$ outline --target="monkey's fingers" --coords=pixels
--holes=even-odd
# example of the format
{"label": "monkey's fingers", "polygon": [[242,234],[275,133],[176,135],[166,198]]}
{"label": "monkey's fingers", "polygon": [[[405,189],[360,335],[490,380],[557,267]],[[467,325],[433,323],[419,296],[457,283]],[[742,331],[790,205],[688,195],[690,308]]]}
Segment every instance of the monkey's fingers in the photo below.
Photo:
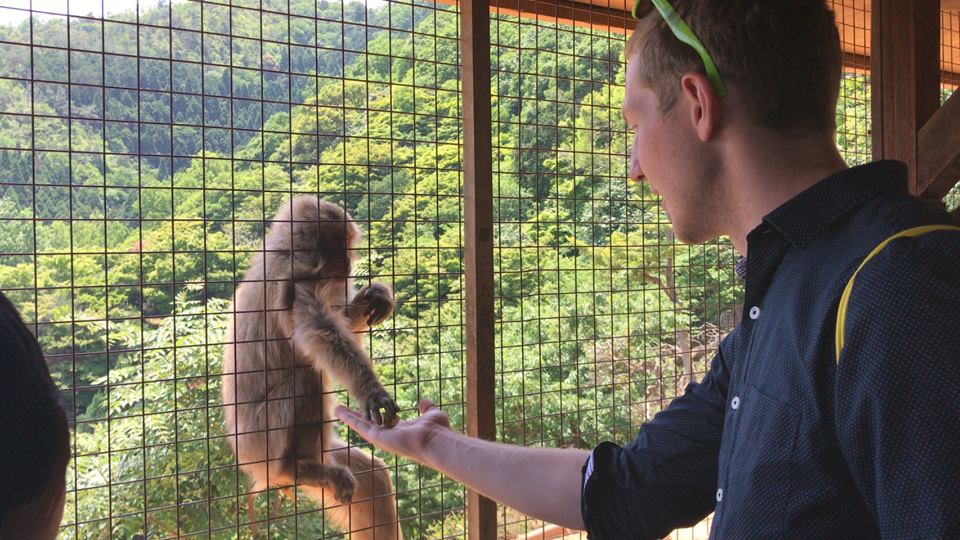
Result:
{"label": "monkey's fingers", "polygon": [[383,426],[387,428],[392,428],[396,426],[399,422],[400,418],[398,414],[394,413],[395,414],[385,416],[384,422]]}
{"label": "monkey's fingers", "polygon": [[[376,397],[372,397],[368,402],[366,409],[366,415],[367,419],[385,427],[392,427],[396,425],[399,419],[397,415],[399,408],[391,397],[385,394]],[[380,412],[383,408],[383,413]]]}
{"label": "monkey's fingers", "polygon": [[396,426],[399,421],[399,408],[393,399],[389,399],[388,402],[383,405],[384,411],[382,426],[389,428]]}
{"label": "monkey's fingers", "polygon": [[382,425],[383,421],[381,414],[378,408],[372,408],[368,409],[366,414],[367,420],[375,422],[378,425]]}
{"label": "monkey's fingers", "polygon": [[367,326],[373,326],[384,320],[387,316],[390,309],[389,305],[379,304],[381,305],[372,305],[368,312],[369,313],[367,321]]}

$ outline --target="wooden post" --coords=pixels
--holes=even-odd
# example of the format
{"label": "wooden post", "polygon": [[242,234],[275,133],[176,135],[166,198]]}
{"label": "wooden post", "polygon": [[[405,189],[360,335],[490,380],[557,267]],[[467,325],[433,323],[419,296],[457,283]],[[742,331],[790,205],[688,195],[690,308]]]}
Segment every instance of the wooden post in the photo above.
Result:
{"label": "wooden post", "polygon": [[[490,67],[490,8],[488,0],[464,0],[460,4],[464,150],[465,255],[467,380],[467,426],[469,435],[489,440],[495,439],[494,330],[492,174]],[[496,504],[470,489],[467,504],[467,520],[470,540],[492,540],[496,538]]]}
{"label": "wooden post", "polygon": [[920,194],[922,184],[918,180],[919,131],[939,107],[940,71],[939,67],[940,4],[939,0],[872,0],[872,32],[871,63],[873,143],[874,158],[896,159],[906,162],[909,168],[909,185],[912,193]]}

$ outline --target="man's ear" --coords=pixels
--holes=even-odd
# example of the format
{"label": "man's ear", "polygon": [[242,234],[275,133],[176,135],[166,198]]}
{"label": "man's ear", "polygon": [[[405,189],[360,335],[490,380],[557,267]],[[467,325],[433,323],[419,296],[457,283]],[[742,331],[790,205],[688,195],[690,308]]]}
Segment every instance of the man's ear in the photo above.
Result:
{"label": "man's ear", "polygon": [[697,72],[688,72],[681,77],[681,99],[685,101],[689,107],[690,119],[699,138],[702,142],[706,142],[714,138],[723,121],[723,102],[716,94],[707,76]]}

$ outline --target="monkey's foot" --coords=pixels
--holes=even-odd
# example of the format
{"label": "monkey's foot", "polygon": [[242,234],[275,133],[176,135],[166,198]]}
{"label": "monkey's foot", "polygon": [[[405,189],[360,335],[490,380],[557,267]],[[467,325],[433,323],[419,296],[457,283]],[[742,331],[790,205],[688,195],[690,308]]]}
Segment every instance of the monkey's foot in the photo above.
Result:
{"label": "monkey's foot", "polygon": [[297,471],[298,481],[304,484],[322,487],[333,491],[334,497],[339,503],[346,504],[350,503],[357,485],[357,480],[348,468],[334,465],[322,464],[309,460],[299,460],[297,464]]}
{"label": "monkey's foot", "polygon": [[357,485],[357,481],[353,474],[348,469],[337,469],[335,473],[330,475],[329,488],[333,490],[335,499],[342,504],[348,504],[352,501],[353,495]]}

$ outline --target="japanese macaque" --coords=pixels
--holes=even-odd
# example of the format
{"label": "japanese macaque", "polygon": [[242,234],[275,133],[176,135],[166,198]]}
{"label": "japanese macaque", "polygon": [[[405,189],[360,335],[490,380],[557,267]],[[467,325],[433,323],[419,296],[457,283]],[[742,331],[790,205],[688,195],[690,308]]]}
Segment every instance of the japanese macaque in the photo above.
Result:
{"label": "japanese macaque", "polygon": [[352,539],[400,539],[394,491],[385,463],[358,448],[350,448],[334,434],[335,399],[330,391],[333,380],[343,384],[371,419],[385,426],[396,425],[398,407],[376,376],[371,361],[362,344],[362,332],[389,317],[395,305],[390,287],[375,282],[357,291],[352,282],[352,247],[361,235],[350,215],[337,205],[304,195],[282,206],[265,239],[263,250],[255,255],[241,285],[236,289],[224,352],[222,395],[229,441],[241,468],[253,480],[248,496],[248,512],[253,523],[255,495],[273,486],[290,495],[294,485],[316,501],[338,527],[351,531]]}

